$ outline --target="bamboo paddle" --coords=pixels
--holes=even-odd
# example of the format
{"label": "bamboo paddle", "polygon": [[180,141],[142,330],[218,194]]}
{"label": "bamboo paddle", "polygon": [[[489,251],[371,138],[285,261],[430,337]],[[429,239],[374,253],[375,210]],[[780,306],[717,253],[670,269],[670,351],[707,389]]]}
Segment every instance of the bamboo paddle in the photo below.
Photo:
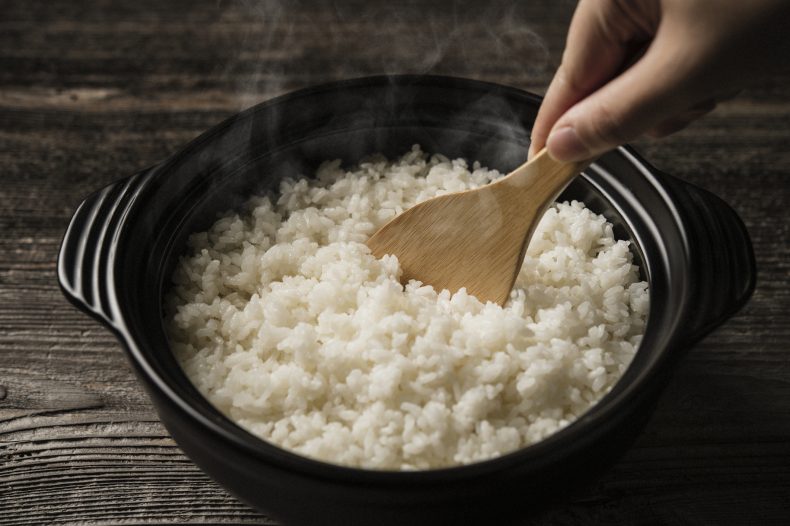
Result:
{"label": "bamboo paddle", "polygon": [[522,264],[527,246],[537,224],[546,210],[571,180],[591,163],[564,163],[553,160],[544,148],[532,159],[497,181],[480,188],[436,197],[415,205],[387,223],[368,240],[367,245],[376,257],[392,254],[397,256],[403,271],[401,278],[403,283],[416,279],[439,290],[447,289],[454,293],[462,287],[483,302],[489,301],[503,305],[508,298]]}

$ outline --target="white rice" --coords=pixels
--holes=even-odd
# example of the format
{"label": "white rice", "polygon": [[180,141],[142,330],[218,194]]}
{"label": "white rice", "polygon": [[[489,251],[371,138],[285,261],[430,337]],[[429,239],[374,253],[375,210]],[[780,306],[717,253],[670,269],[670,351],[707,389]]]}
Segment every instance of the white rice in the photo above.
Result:
{"label": "white rice", "polygon": [[168,325],[174,350],[188,377],[221,412],[258,437],[300,454],[338,464],[378,469],[421,469],[469,463],[495,457],[541,440],[572,422],[609,391],[631,361],[643,333],[648,307],[647,283],[640,282],[626,241],[615,241],[610,224],[578,202],[557,204],[545,214],[531,243],[515,287],[506,305],[483,304],[463,290],[453,294],[414,282],[401,286],[396,257],[373,258],[364,243],[381,225],[410,206],[435,195],[477,187],[501,176],[495,171],[436,155],[430,157],[416,147],[392,163],[378,156],[346,172],[337,161],[322,164],[315,179],[283,180],[278,197],[254,197],[241,214],[232,213],[218,220],[208,232],[191,235],[190,252],[175,271],[173,288],[167,299]]}

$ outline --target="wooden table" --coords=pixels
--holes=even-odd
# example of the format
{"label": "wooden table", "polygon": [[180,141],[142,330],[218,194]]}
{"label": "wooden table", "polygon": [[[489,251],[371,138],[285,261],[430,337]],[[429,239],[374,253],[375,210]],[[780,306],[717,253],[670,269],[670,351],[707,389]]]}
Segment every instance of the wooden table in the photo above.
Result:
{"label": "wooden table", "polygon": [[[55,524],[274,524],[270,520],[236,500],[191,464],[163,428],[110,333],[69,305],[58,291],[54,263],[63,231],[75,207],[90,191],[162,159],[207,128],[244,107],[282,92],[327,80],[387,72],[432,72],[479,78],[542,91],[558,62],[573,3],[548,0],[530,2],[240,1],[152,1],[0,0],[0,387],[0,525]],[[716,113],[670,139],[638,146],[657,166],[712,190],[736,208],[751,232],[760,271],[758,287],[748,307],[687,353],[644,432],[622,459],[582,497],[544,516],[536,524],[787,524],[790,517],[790,226],[786,208],[790,201],[790,71],[785,67],[766,82],[721,107]]]}

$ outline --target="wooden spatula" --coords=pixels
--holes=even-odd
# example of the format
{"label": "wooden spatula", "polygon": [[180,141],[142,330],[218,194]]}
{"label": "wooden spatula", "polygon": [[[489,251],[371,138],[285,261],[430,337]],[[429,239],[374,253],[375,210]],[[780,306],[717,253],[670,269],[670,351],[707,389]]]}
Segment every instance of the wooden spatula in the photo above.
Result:
{"label": "wooden spatula", "polygon": [[367,245],[377,258],[389,254],[397,256],[403,271],[401,278],[403,283],[416,279],[439,290],[446,289],[455,292],[463,287],[483,302],[488,301],[503,305],[508,298],[522,264],[528,243],[542,215],[570,181],[590,163],[564,163],[553,160],[544,149],[532,159],[501,179],[478,189],[439,196],[415,205],[387,223],[368,240]]}

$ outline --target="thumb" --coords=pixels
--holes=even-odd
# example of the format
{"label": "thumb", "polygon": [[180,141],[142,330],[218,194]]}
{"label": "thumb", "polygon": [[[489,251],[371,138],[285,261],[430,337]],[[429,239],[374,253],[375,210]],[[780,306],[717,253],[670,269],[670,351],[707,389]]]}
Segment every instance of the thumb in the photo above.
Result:
{"label": "thumb", "polygon": [[684,111],[692,104],[688,87],[688,60],[657,38],[641,59],[620,75],[574,105],[557,120],[547,138],[546,145],[550,155],[555,159],[568,162],[588,160],[637,137],[661,123]]}

